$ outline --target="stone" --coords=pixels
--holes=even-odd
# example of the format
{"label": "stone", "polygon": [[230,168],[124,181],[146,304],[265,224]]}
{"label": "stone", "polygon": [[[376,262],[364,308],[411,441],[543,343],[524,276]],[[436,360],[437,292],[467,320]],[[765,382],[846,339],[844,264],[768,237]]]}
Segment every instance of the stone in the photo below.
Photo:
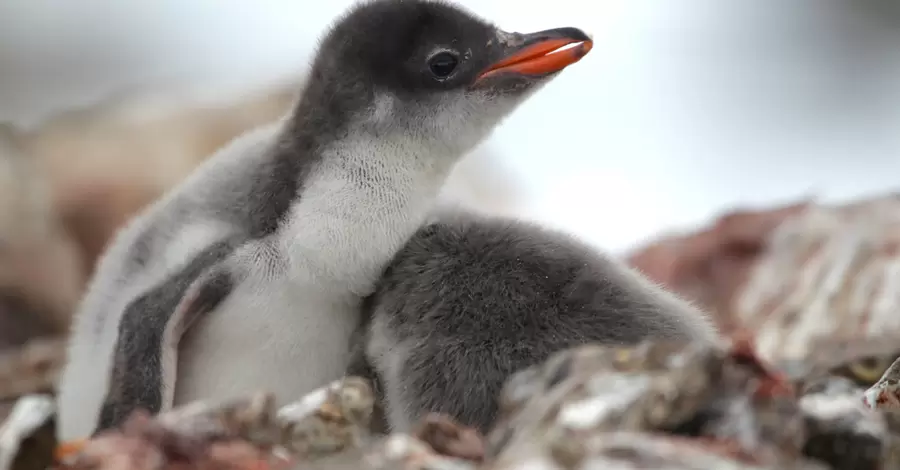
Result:
{"label": "stone", "polygon": [[44,470],[53,463],[53,450],[56,445],[55,432],[55,404],[51,396],[43,395],[29,395],[19,399],[14,406],[9,416],[0,428],[0,470]]}

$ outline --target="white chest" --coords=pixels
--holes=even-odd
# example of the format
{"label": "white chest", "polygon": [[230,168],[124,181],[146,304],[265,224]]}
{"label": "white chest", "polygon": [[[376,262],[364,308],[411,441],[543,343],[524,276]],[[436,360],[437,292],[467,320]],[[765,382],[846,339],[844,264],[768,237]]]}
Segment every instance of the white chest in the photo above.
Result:
{"label": "white chest", "polygon": [[216,311],[195,325],[184,339],[180,348],[174,399],[176,405],[199,399],[218,401],[240,397],[258,391],[273,392],[280,404],[295,399],[323,384],[341,377],[348,366],[350,345],[349,340],[358,323],[359,298],[351,296],[338,296],[320,291],[308,285],[296,286],[287,277],[263,283],[247,283],[240,285]]}
{"label": "white chest", "polygon": [[[397,150],[353,144],[333,150],[344,154],[327,156],[304,183],[301,196],[274,238],[246,248],[246,261],[254,260],[249,275],[210,316],[192,327],[181,348],[175,389],[175,404],[199,398],[226,399],[259,390],[272,390],[280,401],[294,399],[343,375],[349,363],[350,339],[360,320],[359,302],[371,292],[384,267],[426,218],[450,168],[435,164],[434,155],[416,156],[408,145],[402,155]],[[271,255],[279,268],[259,270],[260,261]]]}
{"label": "white chest", "polygon": [[414,155],[381,154],[374,148],[345,150],[354,157],[328,158],[305,185],[301,201],[292,208],[289,221],[279,235],[279,248],[286,255],[291,275],[298,282],[306,282],[348,291],[360,296],[368,294],[384,266],[421,225],[431,209],[449,170],[431,156],[419,162]]}

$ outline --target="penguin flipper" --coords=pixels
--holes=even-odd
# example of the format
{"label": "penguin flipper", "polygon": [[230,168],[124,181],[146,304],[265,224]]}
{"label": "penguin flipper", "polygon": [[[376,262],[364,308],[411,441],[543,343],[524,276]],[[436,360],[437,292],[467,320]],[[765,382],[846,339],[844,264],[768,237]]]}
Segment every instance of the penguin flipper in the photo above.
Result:
{"label": "penguin flipper", "polygon": [[120,425],[137,408],[154,414],[172,406],[176,373],[178,343],[188,327],[203,315],[215,309],[231,292],[236,282],[235,277],[223,261],[233,248],[225,242],[212,246],[197,256],[177,273],[155,288],[135,300],[126,308],[119,326],[119,335],[115,349],[109,389],[100,411],[98,423],[94,433]]}

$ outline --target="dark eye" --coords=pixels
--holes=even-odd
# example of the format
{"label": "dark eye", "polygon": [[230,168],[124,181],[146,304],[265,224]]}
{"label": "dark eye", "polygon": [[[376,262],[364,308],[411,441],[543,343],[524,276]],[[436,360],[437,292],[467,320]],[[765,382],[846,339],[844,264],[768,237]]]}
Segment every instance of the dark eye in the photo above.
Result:
{"label": "dark eye", "polygon": [[431,73],[438,79],[444,79],[450,76],[458,65],[458,60],[456,56],[449,52],[441,52],[431,57],[428,62]]}

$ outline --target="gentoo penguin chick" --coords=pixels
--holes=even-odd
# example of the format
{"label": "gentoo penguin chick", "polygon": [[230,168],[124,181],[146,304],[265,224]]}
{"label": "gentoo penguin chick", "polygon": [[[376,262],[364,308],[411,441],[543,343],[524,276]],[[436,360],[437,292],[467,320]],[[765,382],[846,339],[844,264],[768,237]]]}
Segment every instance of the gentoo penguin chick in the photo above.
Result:
{"label": "gentoo penguin chick", "polygon": [[564,28],[529,34],[507,33],[449,4],[417,0],[376,0],[353,7],[324,37],[293,112],[282,121],[240,137],[199,166],[194,173],[126,226],[103,255],[74,321],[69,357],[59,384],[59,438],[70,441],[117,424],[138,407],[154,412],[198,399],[221,401],[260,390],[272,391],[281,404],[343,375],[349,363],[351,336],[359,324],[361,299],[371,293],[386,264],[422,224],[454,163],[487,137],[494,127],[541,84],[589,52],[591,40],[578,29]]}
{"label": "gentoo penguin chick", "polygon": [[361,340],[348,373],[376,379],[389,430],[406,432],[427,412],[444,412],[462,423],[487,431],[495,419],[500,389],[510,374],[547,359],[553,352],[584,343],[632,344],[644,339],[676,339],[713,342],[719,336],[705,314],[654,284],[635,271],[567,235],[530,223],[457,211],[446,212],[424,225],[396,255],[364,305],[364,321],[358,334]]}

